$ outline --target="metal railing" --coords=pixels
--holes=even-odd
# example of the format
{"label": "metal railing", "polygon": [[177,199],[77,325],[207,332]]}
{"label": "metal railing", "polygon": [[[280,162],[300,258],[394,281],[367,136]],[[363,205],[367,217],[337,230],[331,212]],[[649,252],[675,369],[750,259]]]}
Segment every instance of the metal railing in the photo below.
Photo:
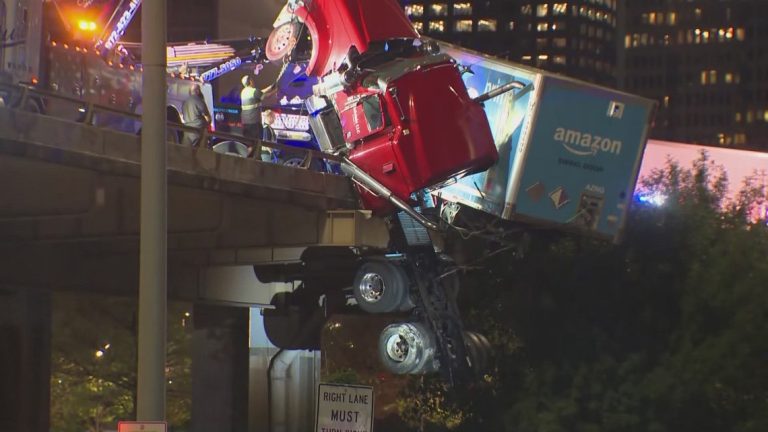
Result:
{"label": "metal railing", "polygon": [[[57,116],[46,112],[46,100],[52,99],[67,102],[73,105],[73,113],[78,113],[76,122],[102,129],[111,129],[125,132],[127,131],[97,124],[97,114],[102,113],[120,116],[134,121],[136,125],[141,125],[141,115],[121,110],[82,99],[63,95],[51,91],[39,89],[29,85],[0,83],[0,100],[5,107],[30,111],[45,115]],[[206,143],[198,147],[211,151],[206,144],[215,140],[219,142],[237,142],[251,148],[254,160],[264,163],[272,163],[259,159],[264,149],[273,152],[278,151],[294,155],[301,155],[302,159],[301,163],[295,167],[305,169],[311,169],[313,160],[318,160],[340,164],[344,161],[341,157],[312,149],[265,141],[234,134],[216,131],[210,131],[206,128],[196,128],[171,121],[167,121],[167,128],[178,135],[186,133],[197,135],[199,143]]]}

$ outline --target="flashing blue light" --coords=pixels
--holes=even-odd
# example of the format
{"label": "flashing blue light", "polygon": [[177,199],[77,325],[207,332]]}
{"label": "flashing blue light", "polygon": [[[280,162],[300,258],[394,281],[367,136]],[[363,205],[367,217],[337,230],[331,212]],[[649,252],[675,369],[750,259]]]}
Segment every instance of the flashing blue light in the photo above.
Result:
{"label": "flashing blue light", "polygon": [[659,192],[640,192],[636,194],[637,201],[645,204],[649,204],[654,206],[659,207],[663,206],[666,202],[667,196]]}

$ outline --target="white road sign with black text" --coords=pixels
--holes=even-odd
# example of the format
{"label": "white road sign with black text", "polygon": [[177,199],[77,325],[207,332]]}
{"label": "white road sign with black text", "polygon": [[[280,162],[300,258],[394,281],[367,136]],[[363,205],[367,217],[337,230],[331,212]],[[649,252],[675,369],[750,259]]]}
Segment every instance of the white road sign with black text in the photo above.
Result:
{"label": "white road sign with black text", "polygon": [[324,384],[320,383],[318,389],[318,399],[316,423],[316,432],[373,432],[373,422],[374,404],[373,387],[365,386],[334,384]]}

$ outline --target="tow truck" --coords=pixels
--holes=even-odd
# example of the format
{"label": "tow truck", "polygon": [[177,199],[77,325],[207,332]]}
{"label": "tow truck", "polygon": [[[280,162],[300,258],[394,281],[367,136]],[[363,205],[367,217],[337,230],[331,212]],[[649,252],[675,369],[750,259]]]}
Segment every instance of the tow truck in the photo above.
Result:
{"label": "tow truck", "polygon": [[300,263],[254,267],[261,281],[302,281],[296,291],[274,295],[274,309],[263,311],[266,334],[281,349],[318,348],[322,315],[344,309],[351,298],[365,313],[398,313],[401,321],[386,327],[379,337],[379,358],[388,371],[399,374],[420,374],[438,371],[454,385],[482,372],[492,352],[485,336],[464,328],[457,303],[459,284],[457,266],[434,241],[449,231],[495,238],[503,243],[523,243],[526,230],[543,228],[577,232],[617,242],[626,218],[654,105],[652,101],[511,63],[421,37],[395,0],[289,0],[276,20],[264,50],[271,61],[307,58],[306,73],[318,81],[306,103],[312,129],[324,152],[343,157],[342,170],[351,177],[359,194],[361,208],[386,222],[390,237],[386,245],[377,247],[354,242],[348,246],[323,246],[306,249]]}
{"label": "tow truck", "polygon": [[[57,98],[24,97],[26,110],[78,121],[84,121],[85,105],[92,102],[121,112],[142,113],[141,65],[121,39],[128,25],[141,4],[141,0],[121,0],[117,2],[84,2],[73,0],[20,0],[12,2],[2,27],[0,46],[0,84],[20,84],[81,101],[81,105],[74,105]],[[166,116],[169,122],[182,123],[181,108],[193,85],[200,85],[209,110],[213,112],[212,86],[195,79],[183,77],[179,74],[169,74],[167,80],[168,86]],[[139,133],[140,121],[128,121],[124,115],[111,115],[103,111],[90,120],[93,124],[132,133]],[[7,86],[0,89],[0,100],[7,106],[17,105],[22,98],[15,87]],[[169,142],[180,142],[180,133],[168,133]],[[169,52],[174,53],[174,47],[169,47]],[[200,47],[210,51],[211,47]],[[180,47],[188,51],[191,47]]]}

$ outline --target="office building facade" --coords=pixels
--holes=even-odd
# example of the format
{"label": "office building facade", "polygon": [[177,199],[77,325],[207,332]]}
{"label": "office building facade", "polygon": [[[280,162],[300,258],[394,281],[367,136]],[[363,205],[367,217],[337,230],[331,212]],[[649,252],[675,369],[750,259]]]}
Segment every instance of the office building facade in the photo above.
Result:
{"label": "office building facade", "polygon": [[620,83],[628,91],[659,100],[659,108],[651,137],[660,139],[723,146],[768,150],[768,57],[765,52],[768,47],[768,21],[763,13],[765,2],[760,0],[627,0],[624,14],[625,32],[621,55]]}
{"label": "office building facade", "polygon": [[617,7],[618,0],[587,0],[555,2],[551,1],[469,0],[403,0],[403,4],[407,15],[421,34],[536,67],[603,85],[615,86]]}

